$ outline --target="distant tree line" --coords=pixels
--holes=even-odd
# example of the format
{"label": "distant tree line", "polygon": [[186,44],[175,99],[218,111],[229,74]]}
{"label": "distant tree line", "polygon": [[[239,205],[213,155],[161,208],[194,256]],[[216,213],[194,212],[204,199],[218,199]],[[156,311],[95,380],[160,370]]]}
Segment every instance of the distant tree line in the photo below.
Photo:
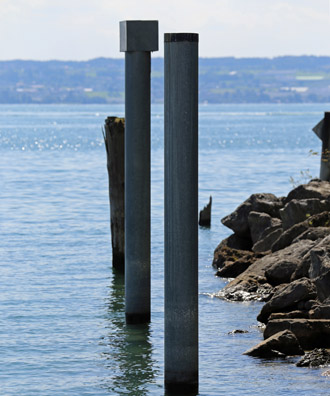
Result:
{"label": "distant tree line", "polygon": [[[330,57],[302,56],[287,56],[274,58],[201,58],[199,72],[199,102],[218,103],[277,103],[330,102]],[[7,61],[0,61],[0,103],[124,103],[124,59],[97,58],[89,61],[25,61],[21,60]],[[163,100],[163,58],[152,58],[152,102],[161,104]]]}

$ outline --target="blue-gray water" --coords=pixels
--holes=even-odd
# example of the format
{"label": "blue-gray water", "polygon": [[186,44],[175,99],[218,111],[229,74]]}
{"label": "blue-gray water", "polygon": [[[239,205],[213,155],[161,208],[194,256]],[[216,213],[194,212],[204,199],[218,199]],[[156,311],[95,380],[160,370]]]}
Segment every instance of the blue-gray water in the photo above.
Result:
{"label": "blue-gray water", "polygon": [[[1,190],[0,233],[0,396],[163,395],[163,106],[154,106],[152,110],[152,321],[150,326],[127,327],[124,318],[124,291],[121,277],[112,272],[106,161],[101,130],[104,118],[110,115],[123,115],[123,106],[74,106],[0,105],[0,170]],[[309,149],[320,151],[320,142],[311,130],[328,108],[324,105],[200,105],[200,152],[199,197],[200,209],[207,203],[209,195],[213,195],[212,228],[199,230],[200,320],[200,395],[329,395],[329,378],[320,376],[325,369],[295,368],[294,359],[268,361],[242,356],[243,352],[261,340],[262,336],[257,327],[256,316],[261,307],[260,303],[230,303],[211,297],[225,285],[223,280],[215,278],[211,264],[214,247],[230,232],[220,224],[220,218],[231,211],[253,192],[269,192],[284,196],[292,188],[289,178],[300,179],[300,172],[309,169],[312,176],[318,176],[320,157],[308,155]],[[232,329],[248,329],[248,334],[227,335]]]}

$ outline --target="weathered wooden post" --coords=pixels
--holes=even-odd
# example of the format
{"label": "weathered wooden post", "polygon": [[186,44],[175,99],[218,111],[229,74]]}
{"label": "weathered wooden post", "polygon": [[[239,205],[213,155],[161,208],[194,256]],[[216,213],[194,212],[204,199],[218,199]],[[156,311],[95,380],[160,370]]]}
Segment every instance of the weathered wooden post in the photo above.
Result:
{"label": "weathered wooden post", "polygon": [[125,191],[125,310],[127,323],[144,323],[150,321],[150,121],[150,76],[151,72],[150,51],[158,51],[158,21],[122,21],[120,25],[120,51],[125,52]]}
{"label": "weathered wooden post", "polygon": [[167,33],[165,37],[165,218],[165,386],[167,390],[179,393],[192,392],[197,392],[198,388],[198,34],[190,33]]}
{"label": "weathered wooden post", "polygon": [[211,226],[211,214],[212,200],[212,196],[210,196],[209,203],[200,211],[199,218],[199,224],[200,226],[209,227]]}
{"label": "weathered wooden post", "polygon": [[122,272],[124,272],[125,257],[125,232],[124,228],[125,216],[124,201],[125,203],[124,156],[124,141],[125,121],[123,118],[109,117],[105,120],[104,133],[104,138],[107,155],[107,164],[109,184],[109,191],[111,226],[112,258],[113,267]]}
{"label": "weathered wooden post", "polygon": [[322,143],[321,163],[320,170],[320,180],[330,181],[330,112],[324,112],[324,119],[319,122],[313,129],[316,135],[321,139]]}

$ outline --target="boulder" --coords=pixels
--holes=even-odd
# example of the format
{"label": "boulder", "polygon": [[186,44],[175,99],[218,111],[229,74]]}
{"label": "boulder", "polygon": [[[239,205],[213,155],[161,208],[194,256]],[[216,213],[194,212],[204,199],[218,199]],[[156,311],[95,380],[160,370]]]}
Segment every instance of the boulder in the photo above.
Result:
{"label": "boulder", "polygon": [[311,228],[324,227],[330,227],[330,212],[323,212],[309,217],[308,219],[300,223],[293,226],[287,230],[283,232],[283,233],[279,238],[272,246],[271,250],[274,252],[282,249],[288,246],[298,237],[304,233]]}
{"label": "boulder", "polygon": [[233,234],[228,237],[220,242],[220,243],[216,248],[214,252],[214,257],[212,265],[216,268],[221,268],[227,260],[228,255],[233,255],[238,258],[240,258],[251,251],[252,243],[251,239],[242,238],[236,235],[237,234]]}
{"label": "boulder", "polygon": [[245,201],[233,212],[229,215],[223,218],[221,221],[224,225],[231,229],[239,236],[245,238],[251,238],[248,220],[249,212],[260,212],[268,214],[272,217],[276,217],[279,218],[279,211],[283,206],[283,201],[272,194],[253,194]]}
{"label": "boulder", "polygon": [[283,319],[289,319],[302,318],[306,319],[310,318],[309,312],[308,311],[296,310],[294,311],[282,313],[272,313],[269,317],[269,322],[270,320]]}
{"label": "boulder", "polygon": [[213,267],[217,268],[221,268],[223,267],[230,262],[233,263],[238,260],[245,257],[250,257],[254,256],[254,253],[249,251],[241,250],[236,249],[225,246],[224,246],[220,248],[219,247],[215,250],[214,255],[213,264],[212,262]]}
{"label": "boulder", "polygon": [[261,237],[265,231],[267,229],[271,228],[275,226],[280,226],[281,224],[281,220],[274,218],[272,218],[269,214],[252,211],[251,211],[248,216],[248,223],[250,231],[251,238],[253,243],[255,244]]}
{"label": "boulder", "polygon": [[224,288],[215,295],[215,297],[229,301],[243,302],[254,301],[267,301],[273,293],[273,287],[268,284],[256,284],[255,279],[247,279],[239,284],[228,288]]}
{"label": "boulder", "polygon": [[330,305],[325,305],[321,304],[314,307],[309,312],[309,317],[312,319],[330,319]]}
{"label": "boulder", "polygon": [[328,298],[329,300],[330,294],[330,269],[328,272],[313,280],[314,283],[316,287],[318,300],[324,303],[325,303]]}
{"label": "boulder", "polygon": [[310,240],[315,241],[320,239],[324,239],[326,236],[330,235],[330,227],[318,227],[314,228],[308,228],[308,229],[293,240],[293,243],[297,242],[301,240]]}
{"label": "boulder", "polygon": [[266,270],[265,273],[268,283],[274,286],[277,285],[290,282],[291,276],[296,269],[299,263],[298,258],[297,260],[290,258],[289,260],[285,258],[279,260]]}
{"label": "boulder", "polygon": [[257,318],[258,321],[265,323],[267,323],[269,316],[273,313],[287,311],[295,309],[295,308],[300,301],[306,301],[312,299],[316,296],[316,287],[310,279],[306,278],[303,278],[290,283],[275,293],[271,299],[262,307],[262,309]]}
{"label": "boulder", "polygon": [[319,348],[320,349],[315,348],[315,349],[311,351],[306,353],[304,357],[296,364],[296,366],[301,367],[322,367],[330,365],[330,352],[325,349]]}
{"label": "boulder", "polygon": [[275,241],[271,247],[271,252],[276,252],[287,247],[291,245],[294,239],[296,238],[304,232],[309,229],[309,225],[303,222],[295,225],[290,228],[282,233],[281,234],[277,240]]}
{"label": "boulder", "polygon": [[282,221],[282,225],[284,230],[288,229],[294,225],[304,221],[312,215],[320,213],[326,211],[330,211],[330,201],[326,200],[322,200],[315,198],[311,198],[309,199],[300,199],[302,200],[293,199],[289,202],[280,210],[280,214]]}
{"label": "boulder", "polygon": [[290,280],[293,281],[302,278],[307,277],[308,279],[309,275],[309,270],[311,262],[310,254],[310,250],[307,251],[307,252],[302,258],[299,262],[296,269],[295,270],[292,274]]}
{"label": "boulder", "polygon": [[310,216],[309,218],[304,221],[304,223],[309,225],[309,226],[314,228],[317,227],[330,227],[330,212],[328,211],[326,211],[321,213]]}
{"label": "boulder", "polygon": [[275,241],[279,239],[283,232],[281,225],[277,225],[277,226],[270,227],[267,229],[265,231],[261,236],[259,241],[258,241],[253,245],[252,250],[257,253],[260,252],[266,252],[271,250],[271,248]]}
{"label": "boulder", "polygon": [[246,355],[264,358],[273,357],[274,355],[273,351],[277,351],[286,356],[300,355],[304,355],[304,352],[299,344],[296,336],[289,330],[285,330],[275,334],[244,353]]}
{"label": "boulder", "polygon": [[288,330],[292,331],[298,339],[299,343],[304,350],[308,350],[321,347],[328,348],[330,347],[330,320],[324,319],[278,319],[269,321],[266,326],[264,332],[264,338],[266,339],[281,331]]}
{"label": "boulder", "polygon": [[259,258],[260,258],[264,255],[260,254],[249,253],[240,258],[235,260],[236,261],[226,261],[223,266],[217,271],[216,276],[220,277],[229,278],[234,278],[241,274],[242,273],[254,262]]}
{"label": "boulder", "polygon": [[[310,247],[305,241],[301,241],[282,250],[274,253],[269,254],[257,260],[246,269],[246,270],[225,286],[223,290],[223,295],[237,295],[241,292],[248,293],[252,293],[255,295],[256,289],[257,291],[260,287],[262,298],[267,298],[273,288],[269,285],[267,288],[267,293],[264,293],[262,286],[264,284],[268,284],[265,272],[278,262],[284,259],[288,261],[291,260],[295,263],[304,256]],[[259,294],[255,298],[260,301]]]}
{"label": "boulder", "polygon": [[319,179],[312,179],[308,184],[304,184],[297,187],[290,192],[287,197],[284,201],[285,204],[289,202],[294,199],[300,200],[305,199],[316,198],[322,200],[330,200],[330,183],[327,181],[322,181]]}
{"label": "boulder", "polygon": [[324,274],[330,270],[330,236],[327,236],[316,245],[313,248],[310,252],[310,257],[311,263],[309,269],[309,277],[313,279],[320,276]]}

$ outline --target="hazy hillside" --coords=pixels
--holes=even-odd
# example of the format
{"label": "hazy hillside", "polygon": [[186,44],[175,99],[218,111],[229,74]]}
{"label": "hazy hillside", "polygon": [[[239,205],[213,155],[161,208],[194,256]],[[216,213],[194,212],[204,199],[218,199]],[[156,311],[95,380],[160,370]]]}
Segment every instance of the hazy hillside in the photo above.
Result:
{"label": "hazy hillside", "polygon": [[[221,103],[296,102],[330,102],[330,57],[303,56],[299,57],[288,56],[271,59],[265,58],[200,58],[200,102]],[[0,103],[124,103],[124,59],[113,59],[99,58],[82,62],[64,61],[0,61]],[[152,58],[152,101],[158,103],[163,101],[163,58]]]}

